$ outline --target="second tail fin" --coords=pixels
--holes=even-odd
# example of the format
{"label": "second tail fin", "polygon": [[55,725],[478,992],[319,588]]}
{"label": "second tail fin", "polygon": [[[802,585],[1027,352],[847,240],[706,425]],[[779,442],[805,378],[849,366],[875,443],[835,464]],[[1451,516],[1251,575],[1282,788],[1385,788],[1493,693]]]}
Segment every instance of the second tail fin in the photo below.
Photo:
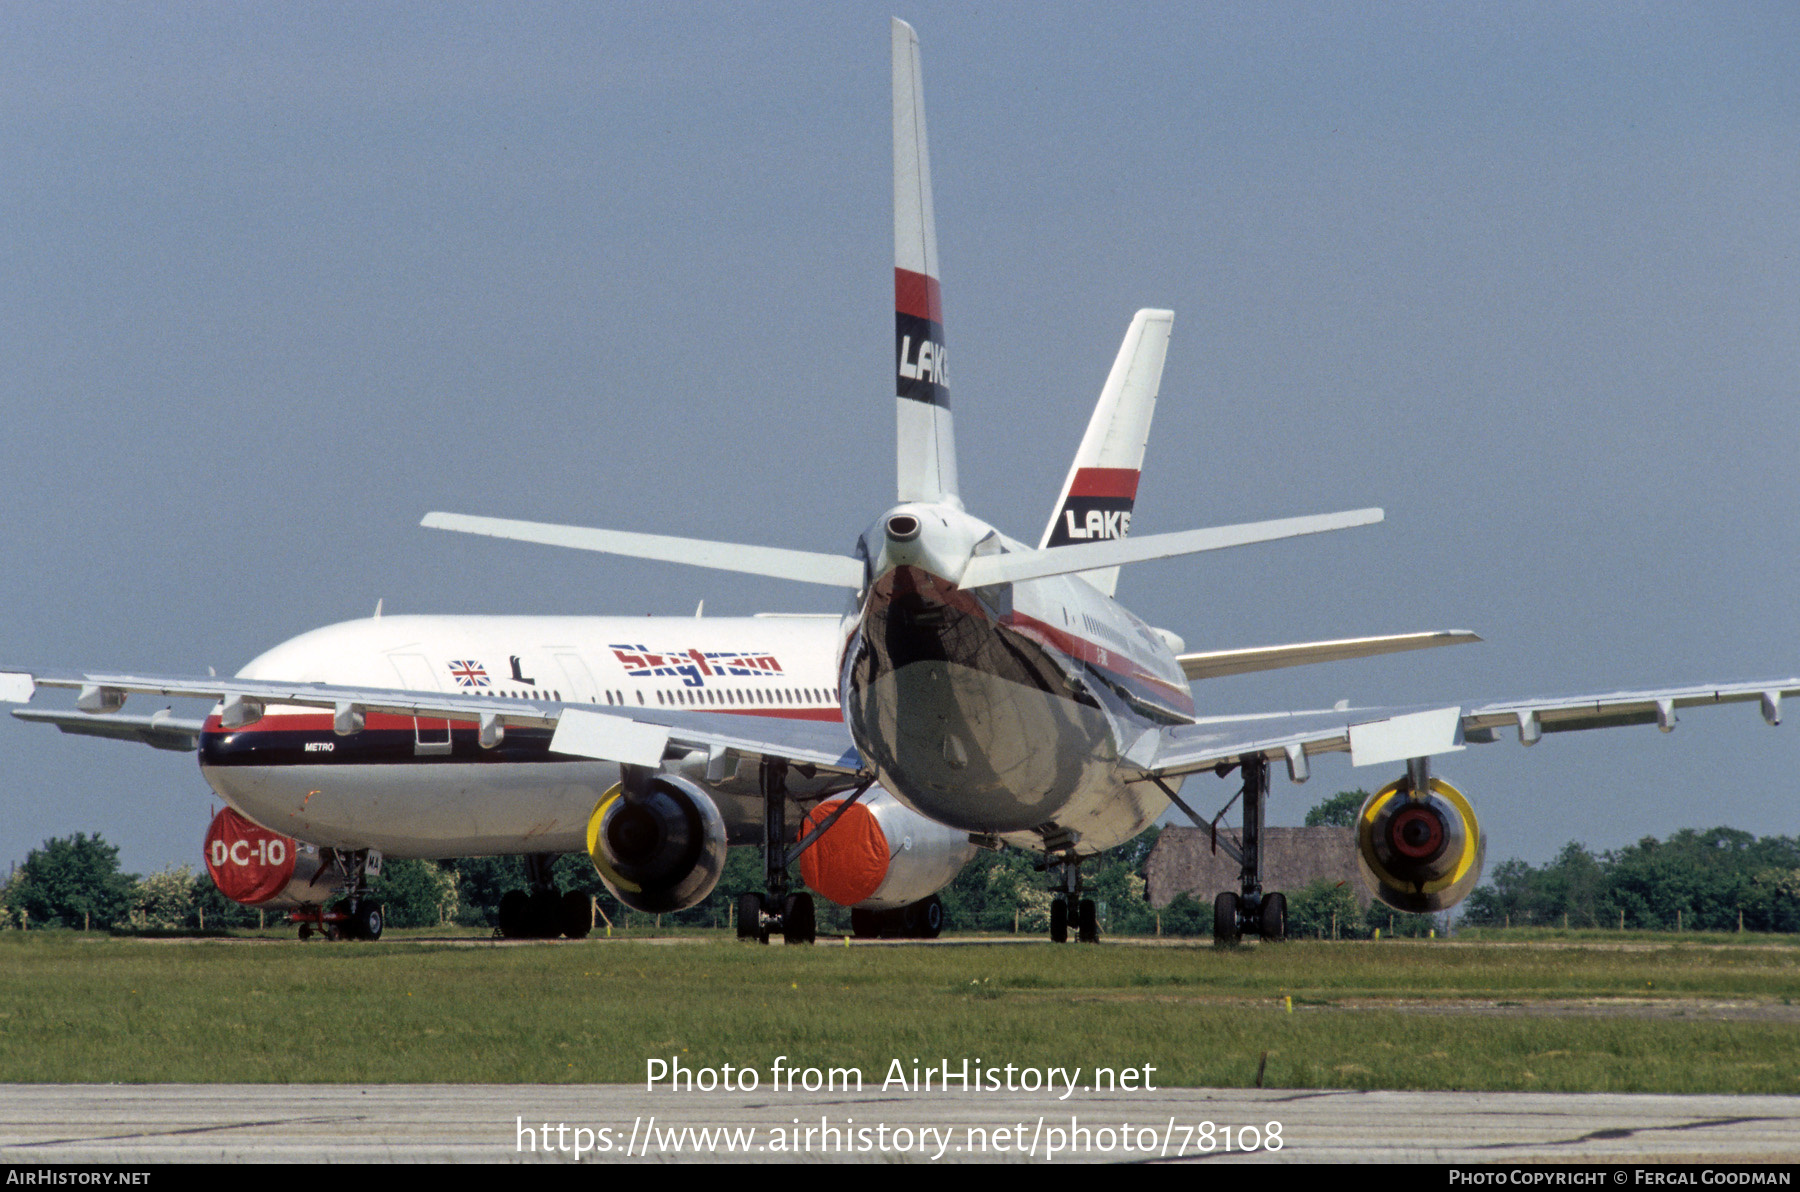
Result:
{"label": "second tail fin", "polygon": [[[1159,390],[1173,318],[1171,310],[1138,310],[1116,357],[1041,542],[1040,549],[1127,536],[1146,444]],[[1080,573],[1082,578],[1109,597],[1116,593],[1118,567]]]}

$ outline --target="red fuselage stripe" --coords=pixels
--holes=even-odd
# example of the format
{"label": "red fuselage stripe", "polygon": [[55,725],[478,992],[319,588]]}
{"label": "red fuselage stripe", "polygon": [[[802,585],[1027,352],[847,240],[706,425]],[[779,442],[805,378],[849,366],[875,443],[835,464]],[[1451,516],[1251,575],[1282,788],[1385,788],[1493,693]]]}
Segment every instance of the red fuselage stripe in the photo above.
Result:
{"label": "red fuselage stripe", "polygon": [[[333,714],[327,713],[271,714],[244,728],[225,731],[218,715],[209,716],[202,731],[211,734],[227,734],[265,732],[299,732],[330,733],[333,729]],[[702,706],[691,708],[666,708],[670,712],[683,711],[833,722],[841,722],[843,717],[840,708],[733,708]],[[369,712],[364,725],[367,730],[402,730],[410,732],[414,729],[414,717],[387,713]],[[451,720],[463,726],[475,724],[479,716],[473,713],[465,718],[426,716],[417,718],[430,726],[440,726]]]}

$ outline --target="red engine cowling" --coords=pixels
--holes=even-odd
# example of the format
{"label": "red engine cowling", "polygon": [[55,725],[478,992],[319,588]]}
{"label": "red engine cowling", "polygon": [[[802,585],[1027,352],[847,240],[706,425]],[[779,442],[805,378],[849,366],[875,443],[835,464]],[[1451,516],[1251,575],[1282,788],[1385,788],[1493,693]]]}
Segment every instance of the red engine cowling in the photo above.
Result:
{"label": "red engine cowling", "polygon": [[312,846],[263,828],[228,807],[221,809],[208,827],[203,850],[208,871],[217,888],[227,897],[239,903],[273,909],[288,909],[325,902],[345,879],[336,859]]}
{"label": "red engine cowling", "polygon": [[1356,824],[1359,866],[1363,879],[1377,897],[1397,910],[1429,914],[1458,904],[1480,880],[1486,844],[1469,801],[1457,789],[1439,779],[1430,779],[1430,791],[1422,796],[1414,793],[1410,778],[1402,777],[1371,796],[1359,811]]}
{"label": "red engine cowling", "polygon": [[[799,857],[802,877],[809,888],[841,905],[877,910],[897,909],[926,898],[952,881],[976,851],[965,832],[955,830],[910,810],[878,787],[853,805]],[[801,836],[811,831],[840,807],[843,799],[830,799],[810,811],[800,829]]]}

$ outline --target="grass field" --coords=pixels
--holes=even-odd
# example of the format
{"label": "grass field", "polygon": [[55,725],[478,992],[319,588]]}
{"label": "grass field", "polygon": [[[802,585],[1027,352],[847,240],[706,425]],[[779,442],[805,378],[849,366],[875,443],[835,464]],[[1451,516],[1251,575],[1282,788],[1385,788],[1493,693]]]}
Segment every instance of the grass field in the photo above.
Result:
{"label": "grass field", "polygon": [[1800,1093],[1800,943],[1733,936],[1629,937],[1587,932],[1465,942],[1293,943],[1220,952],[1203,945],[1079,947],[1007,942],[939,947],[763,948],[713,936],[511,945],[402,933],[376,944],[301,944],[288,939],[141,941],[70,933],[0,933],[0,1082],[626,1082],[643,1080],[649,1057],[677,1057],[687,1066],[752,1065],[766,1073],[777,1055],[801,1066],[855,1067],[877,1088],[892,1061],[980,1060],[984,1065],[1154,1066],[1157,1086],[1250,1086],[1260,1069],[1267,1087]]}

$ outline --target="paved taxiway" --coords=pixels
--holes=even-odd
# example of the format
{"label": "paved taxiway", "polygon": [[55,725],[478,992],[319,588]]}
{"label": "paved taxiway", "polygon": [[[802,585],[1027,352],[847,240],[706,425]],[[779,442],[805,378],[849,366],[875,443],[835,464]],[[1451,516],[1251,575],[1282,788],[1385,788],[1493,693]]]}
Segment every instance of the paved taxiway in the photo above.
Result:
{"label": "paved taxiway", "polygon": [[[1800,1097],[1250,1090],[1167,1090],[1069,1098],[1022,1093],[840,1094],[646,1093],[639,1086],[0,1085],[0,1164],[77,1163],[574,1160],[577,1142],[608,1138],[611,1152],[585,1154],[582,1161],[624,1160],[629,1138],[633,1160],[929,1160],[942,1147],[941,1161],[1043,1161],[1051,1144],[1088,1146],[1056,1155],[1056,1161],[1175,1159],[1185,1143],[1188,1161],[1632,1162],[1770,1163],[1800,1161]],[[753,1127],[748,1150],[647,1144],[684,1127]],[[1266,1136],[1269,1122],[1280,1122],[1281,1150],[1247,1154],[1222,1150],[1220,1128],[1231,1126],[1238,1145]],[[874,1144],[878,1125],[887,1151],[857,1151],[860,1128]],[[521,1127],[553,1130],[523,1153]],[[822,1124],[840,1130],[836,1149],[828,1133],[795,1136]],[[801,1140],[804,1150],[771,1149],[779,1144]],[[544,1153],[545,1140],[565,1148]]]}

